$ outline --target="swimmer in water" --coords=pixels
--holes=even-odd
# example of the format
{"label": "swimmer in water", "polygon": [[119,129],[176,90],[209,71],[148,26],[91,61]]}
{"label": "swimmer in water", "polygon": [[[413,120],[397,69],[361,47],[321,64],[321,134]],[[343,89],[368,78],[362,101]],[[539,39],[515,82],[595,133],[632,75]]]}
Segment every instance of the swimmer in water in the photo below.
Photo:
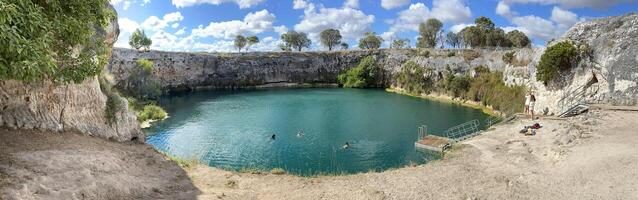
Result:
{"label": "swimmer in water", "polygon": [[274,133],[271,137],[272,140],[275,140],[276,139],[276,135]]}
{"label": "swimmer in water", "polygon": [[350,146],[349,142],[346,142],[342,147],[342,149],[346,149],[350,147]]}
{"label": "swimmer in water", "polygon": [[304,136],[304,135],[303,131],[299,131],[297,134],[297,137],[300,138]]}

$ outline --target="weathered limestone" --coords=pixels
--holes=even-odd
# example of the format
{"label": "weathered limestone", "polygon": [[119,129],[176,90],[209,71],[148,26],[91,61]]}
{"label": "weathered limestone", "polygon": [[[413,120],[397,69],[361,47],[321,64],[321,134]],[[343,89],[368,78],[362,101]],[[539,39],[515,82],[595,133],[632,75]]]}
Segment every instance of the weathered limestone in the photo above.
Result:
{"label": "weathered limestone", "polygon": [[[374,56],[382,69],[378,78],[380,86],[389,86],[393,83],[392,74],[397,71],[404,62],[412,60],[425,67],[429,67],[441,71],[448,67],[456,73],[469,73],[475,66],[487,66],[495,70],[503,70],[506,66],[501,57],[508,51],[470,50],[440,50],[388,49],[369,51],[326,52],[300,52],[240,53],[185,53],[156,51],[140,52],[135,50],[116,48],[112,55],[109,66],[109,71],[113,74],[116,81],[125,80],[130,74],[131,69],[135,67],[137,59],[147,59],[154,62],[154,75],[158,77],[163,88],[172,91],[176,90],[204,88],[227,88],[248,87],[274,83],[337,83],[337,77],[340,72],[354,66],[365,56]],[[531,49],[520,49],[514,51],[528,51]],[[454,51],[454,56],[447,55]]]}
{"label": "weathered limestone", "polygon": [[[135,115],[128,111],[126,100],[120,98],[122,107],[116,115],[116,121],[110,126],[105,116],[105,111],[107,98],[101,90],[97,77],[88,77],[82,84],[57,85],[48,81],[27,84],[18,81],[10,80],[0,81],[0,127],[35,129],[53,131],[76,131],[86,134],[121,141],[138,140],[142,141],[146,138],[141,131]],[[112,46],[119,34],[117,20],[113,20],[107,30],[99,29],[95,32],[99,35],[106,36],[106,42]]]}
{"label": "weathered limestone", "polygon": [[[625,105],[635,104],[638,98],[638,14],[629,14],[624,16],[605,18],[577,24],[560,40],[570,39],[579,45],[588,44],[592,50],[592,58],[584,58],[569,72],[562,74],[560,87],[547,87],[536,80],[536,69],[545,48],[502,50],[493,50],[387,49],[370,51],[312,52],[228,53],[185,53],[156,51],[142,52],[126,49],[115,49],[108,68],[117,82],[127,78],[132,68],[136,67],[135,60],[144,58],[155,62],[154,75],[159,78],[163,88],[169,91],[203,88],[227,88],[248,87],[274,83],[336,83],[337,74],[348,68],[355,66],[359,60],[366,56],[374,56],[382,69],[377,78],[379,86],[391,86],[394,82],[392,75],[400,69],[401,64],[411,60],[424,67],[435,69],[435,72],[441,72],[449,67],[456,74],[472,74],[475,67],[480,66],[503,72],[505,82],[510,85],[525,85],[536,94],[537,100],[535,109],[537,113],[558,114],[566,109],[573,102],[565,100],[574,94],[581,94],[575,99],[593,103],[610,102]],[[514,60],[510,63],[506,63],[501,59],[506,52],[514,52]]]}

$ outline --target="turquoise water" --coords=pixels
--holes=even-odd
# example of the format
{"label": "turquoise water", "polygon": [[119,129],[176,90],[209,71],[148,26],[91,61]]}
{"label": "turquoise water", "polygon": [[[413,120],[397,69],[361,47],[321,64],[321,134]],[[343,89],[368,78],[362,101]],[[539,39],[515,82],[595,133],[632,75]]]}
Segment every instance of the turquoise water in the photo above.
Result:
{"label": "turquoise water", "polygon": [[[147,141],[161,151],[184,158],[197,158],[211,166],[238,170],[246,168],[268,170],[275,168],[284,168],[288,173],[307,175],[377,171],[404,166],[411,163],[420,164],[439,157],[437,153],[417,151],[413,145],[418,136],[417,129],[418,125],[427,124],[430,133],[441,133],[449,127],[474,119],[482,121],[488,117],[479,110],[390,93],[380,90],[358,89],[333,89],[279,89],[199,92],[163,97],[159,102],[171,116],[164,121],[158,122],[146,130],[149,134]],[[347,142],[351,145],[348,149],[341,148]],[[301,138],[296,134],[301,131],[305,134]],[[276,135],[275,140],[271,139],[272,134]]]}

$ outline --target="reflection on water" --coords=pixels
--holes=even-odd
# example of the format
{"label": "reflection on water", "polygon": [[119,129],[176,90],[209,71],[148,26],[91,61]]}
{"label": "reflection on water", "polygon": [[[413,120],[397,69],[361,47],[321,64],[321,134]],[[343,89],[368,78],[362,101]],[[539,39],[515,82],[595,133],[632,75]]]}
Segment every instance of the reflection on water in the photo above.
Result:
{"label": "reflection on water", "polygon": [[[430,132],[436,134],[454,125],[474,119],[484,120],[487,116],[478,110],[389,93],[381,90],[339,89],[273,89],[269,90],[217,91],[198,92],[161,98],[160,103],[169,112],[170,118],[155,124],[146,130],[149,134],[147,141],[160,150],[184,158],[197,158],[211,166],[235,169],[254,168],[268,170],[274,168],[282,168],[291,173],[303,175],[312,175],[322,173],[350,173],[382,170],[414,163],[420,164],[437,158],[437,154],[415,151],[414,144],[418,136],[417,129],[418,125],[426,124]],[[350,144],[349,148],[341,149],[346,142]],[[300,132],[304,132],[303,137],[296,136]],[[271,139],[272,134],[276,134],[276,140]]]}

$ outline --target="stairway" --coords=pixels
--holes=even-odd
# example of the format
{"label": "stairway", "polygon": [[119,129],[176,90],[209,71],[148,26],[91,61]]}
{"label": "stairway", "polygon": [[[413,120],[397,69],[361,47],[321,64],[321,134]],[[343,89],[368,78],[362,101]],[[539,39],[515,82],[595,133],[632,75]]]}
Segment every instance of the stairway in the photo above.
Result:
{"label": "stairway", "polygon": [[579,103],[571,107],[559,115],[558,116],[563,118],[568,117],[574,116],[582,113],[588,110],[589,109],[589,105],[583,103]]}

